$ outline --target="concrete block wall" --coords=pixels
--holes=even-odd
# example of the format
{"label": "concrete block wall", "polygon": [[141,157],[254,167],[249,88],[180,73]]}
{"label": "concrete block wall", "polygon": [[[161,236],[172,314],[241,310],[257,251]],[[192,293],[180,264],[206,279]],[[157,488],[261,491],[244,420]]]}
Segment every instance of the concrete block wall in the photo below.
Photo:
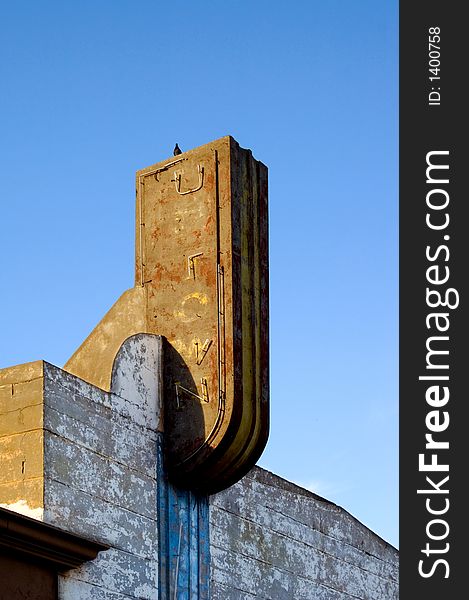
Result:
{"label": "concrete block wall", "polygon": [[22,513],[39,520],[43,518],[43,449],[44,441],[43,418],[43,361],[38,361],[0,371],[0,506]]}
{"label": "concrete block wall", "polygon": [[59,578],[60,597],[81,600],[95,599],[152,598],[157,585],[156,438],[156,430],[129,417],[134,408],[126,398],[104,392],[48,365],[45,375],[45,452],[44,521],[92,539],[97,539],[112,546],[110,550],[100,554],[96,560]]}
{"label": "concrete block wall", "polygon": [[[158,529],[157,496],[158,445],[161,437],[160,419],[161,413],[161,337],[137,335],[128,339],[121,348],[114,363],[111,392],[106,392],[46,362],[34,363],[34,379],[17,385],[7,384],[4,391],[5,417],[0,417],[4,427],[12,434],[4,437],[8,470],[16,483],[5,487],[4,499],[0,496],[0,503],[11,509],[25,512],[55,526],[111,546],[108,551],[101,552],[95,560],[59,576],[59,597],[68,600],[108,600],[149,599],[158,594]],[[26,469],[21,469],[21,453],[14,452],[15,439],[30,435],[28,421],[16,415],[20,399],[22,412],[40,411],[35,419],[33,432],[40,441],[34,445],[30,443],[21,452],[28,451]],[[25,498],[20,501],[11,495],[22,484]],[[41,493],[30,494],[31,481],[41,485]],[[34,473],[31,466],[31,453],[38,453]],[[30,377],[24,370],[15,368],[22,380]],[[30,394],[19,394],[23,388]]]}
{"label": "concrete block wall", "polygon": [[250,473],[234,486],[212,497],[210,503],[211,577],[211,600],[347,600],[353,599],[372,600],[393,600],[398,598],[398,552],[340,507],[256,466]]}
{"label": "concrete block wall", "polygon": [[97,559],[59,577],[59,597],[74,600],[122,600],[132,598],[147,599],[154,598],[158,588],[158,524],[156,490],[157,466],[157,448],[161,397],[158,383],[161,355],[160,338],[153,336],[133,336],[122,348],[115,362],[111,393],[104,392],[61,370],[48,365],[45,371],[45,461],[44,518],[47,522],[110,545],[111,549],[98,555]]}
{"label": "concrete block wall", "polygon": [[[22,504],[11,492],[24,489],[26,508],[31,481],[38,481],[42,490],[34,491],[34,515],[50,524],[111,546],[93,561],[59,576],[59,597],[63,600],[110,600],[149,599],[172,600],[177,585],[177,600],[268,600],[394,600],[398,598],[398,552],[338,506],[257,467],[234,486],[209,498],[208,510],[199,512],[198,534],[179,525],[181,516],[189,511],[181,495],[168,488],[162,465],[161,399],[161,337],[140,334],[125,341],[114,363],[111,392],[106,392],[48,363],[34,364],[34,378],[20,385],[4,384],[1,419],[8,435],[2,437],[8,449],[5,472],[15,485],[0,486],[0,504],[20,511]],[[41,413],[34,422],[34,435],[40,437],[38,460],[22,474],[22,454],[14,453],[17,436],[24,436],[28,423],[19,411],[28,411],[29,404]],[[175,563],[182,572],[183,560],[175,556],[183,552],[183,542],[189,544],[188,560],[203,563],[189,568],[209,583],[197,586],[175,575]],[[158,527],[176,534],[170,539],[159,545]],[[170,506],[163,510],[161,500],[166,493]],[[170,555],[159,560],[159,550]],[[10,432],[11,427],[22,430],[16,434]],[[22,380],[29,380],[20,367]],[[30,394],[19,396],[29,388]],[[11,496],[13,503],[3,501]],[[166,572],[163,559],[169,564]]]}

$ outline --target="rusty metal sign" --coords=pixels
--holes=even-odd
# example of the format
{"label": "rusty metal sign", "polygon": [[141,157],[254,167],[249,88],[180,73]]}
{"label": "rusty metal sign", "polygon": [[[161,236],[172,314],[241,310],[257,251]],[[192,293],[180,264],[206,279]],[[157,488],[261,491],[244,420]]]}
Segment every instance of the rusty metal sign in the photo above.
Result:
{"label": "rusty metal sign", "polygon": [[138,172],[137,177],[137,237],[136,284],[146,288],[148,331],[164,335],[168,342],[165,352],[165,435],[168,466],[176,478],[183,483],[206,490],[217,489],[235,481],[254,464],[264,447],[268,430],[268,243],[267,216],[267,169],[229,136]]}
{"label": "rusty metal sign", "polygon": [[164,423],[166,463],[173,480],[180,485],[205,493],[216,492],[235,482],[255,464],[267,442],[269,414],[268,271],[267,168],[229,136],[158,163],[137,173],[136,242],[136,286],[124,294],[65,366],[67,370],[101,387],[108,388],[113,358],[125,337],[138,332],[159,334],[166,338],[164,362]]}

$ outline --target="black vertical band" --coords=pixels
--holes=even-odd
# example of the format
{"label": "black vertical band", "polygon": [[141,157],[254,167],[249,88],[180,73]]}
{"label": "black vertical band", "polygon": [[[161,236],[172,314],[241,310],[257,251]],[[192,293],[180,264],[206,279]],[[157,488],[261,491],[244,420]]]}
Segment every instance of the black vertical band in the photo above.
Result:
{"label": "black vertical band", "polygon": [[467,269],[469,232],[466,207],[469,203],[466,180],[467,138],[467,108],[463,107],[465,82],[468,77],[467,25],[463,17],[463,3],[428,1],[422,2],[401,2],[400,11],[400,441],[400,597],[405,600],[461,597],[457,589],[465,588],[468,519],[464,516],[468,449],[466,442],[469,438],[467,413],[469,369],[466,364],[468,353]]}

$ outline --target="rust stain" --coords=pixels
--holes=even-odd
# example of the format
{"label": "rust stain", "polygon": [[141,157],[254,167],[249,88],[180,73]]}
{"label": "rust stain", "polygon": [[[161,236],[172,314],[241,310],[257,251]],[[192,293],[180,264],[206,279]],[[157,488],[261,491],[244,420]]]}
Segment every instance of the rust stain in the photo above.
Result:
{"label": "rust stain", "polygon": [[[135,288],[125,293],[65,366],[67,370],[104,389],[109,389],[113,360],[119,347],[128,336],[138,332],[156,333],[166,338],[164,375],[165,383],[165,435],[167,460],[175,482],[208,493],[224,488],[242,477],[257,460],[266,444],[269,418],[267,168],[228,136],[180,155],[181,162],[173,167],[167,165],[172,158],[137,172],[137,200]],[[174,384],[179,381],[194,399],[178,411]],[[193,339],[214,341],[203,361],[199,361],[194,352]]]}
{"label": "rust stain", "polygon": [[[268,338],[264,332],[261,343],[259,328],[268,329],[268,307],[261,290],[260,271],[267,268],[267,242],[263,241],[262,250],[256,249],[262,236],[267,237],[266,213],[260,218],[261,206],[267,202],[267,190],[260,180],[266,180],[266,168],[229,137],[185,153],[183,167],[176,172],[181,174],[180,190],[185,192],[197,187],[198,171],[203,166],[204,174],[203,185],[194,192],[179,194],[170,172],[160,173],[158,182],[152,180],[145,188],[145,234],[152,242],[145,244],[145,271],[155,273],[148,285],[148,309],[159,316],[153,332],[164,335],[168,341],[166,356],[166,450],[173,474],[182,484],[210,491],[224,487],[241,476],[259,456],[266,442],[268,426]],[[174,381],[184,380],[194,399],[203,395],[201,380],[207,381],[209,403],[185,401],[183,409],[175,411]],[[202,362],[198,362],[193,340],[216,340]],[[199,255],[188,267],[188,256]],[[155,165],[141,172],[138,176],[159,166]],[[231,445],[222,442],[227,438],[232,438]],[[198,446],[189,440],[199,440]],[[157,273],[152,265],[158,265]]]}

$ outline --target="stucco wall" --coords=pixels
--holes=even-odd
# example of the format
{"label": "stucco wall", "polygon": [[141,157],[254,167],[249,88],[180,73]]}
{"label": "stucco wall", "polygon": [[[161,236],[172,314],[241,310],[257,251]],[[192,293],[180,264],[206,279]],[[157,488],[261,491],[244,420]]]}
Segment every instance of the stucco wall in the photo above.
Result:
{"label": "stucco wall", "polygon": [[132,598],[148,599],[157,597],[158,577],[157,502],[156,496],[157,444],[160,412],[157,375],[160,369],[159,340],[153,336],[138,336],[124,346],[116,362],[112,393],[107,393],[47,363],[44,370],[45,481],[44,490],[44,521],[113,546],[110,550],[100,553],[97,559],[59,577],[59,597],[68,600],[121,600]]}
{"label": "stucco wall", "polygon": [[[341,508],[260,468],[255,468],[235,486],[209,498],[208,511],[202,498],[196,511],[194,498],[174,490],[166,480],[162,465],[161,401],[161,337],[140,334],[127,340],[119,352],[113,370],[111,392],[106,392],[48,363],[41,363],[42,396],[37,390],[21,404],[40,406],[43,412],[39,420],[43,434],[43,506],[37,514],[50,524],[112,546],[95,560],[59,576],[59,597],[63,600],[121,600],[158,598],[158,584],[161,577],[161,600],[197,600],[209,598],[213,600],[351,600],[394,600],[398,598],[398,554],[395,550]],[[3,439],[23,435],[24,419],[13,418],[19,399],[7,386],[3,397],[6,433]],[[6,464],[16,478],[26,477],[20,455]],[[202,579],[210,579],[210,596],[207,585],[196,585]],[[159,525],[163,533],[158,548]],[[159,562],[158,550],[165,554]],[[20,432],[9,431],[19,427]]]}
{"label": "stucco wall", "polygon": [[347,600],[353,599],[389,600],[398,598],[398,552],[377,536],[343,509],[256,466],[245,478],[231,488],[212,497],[210,505],[211,575],[212,600],[259,600],[263,599],[282,600]]}

